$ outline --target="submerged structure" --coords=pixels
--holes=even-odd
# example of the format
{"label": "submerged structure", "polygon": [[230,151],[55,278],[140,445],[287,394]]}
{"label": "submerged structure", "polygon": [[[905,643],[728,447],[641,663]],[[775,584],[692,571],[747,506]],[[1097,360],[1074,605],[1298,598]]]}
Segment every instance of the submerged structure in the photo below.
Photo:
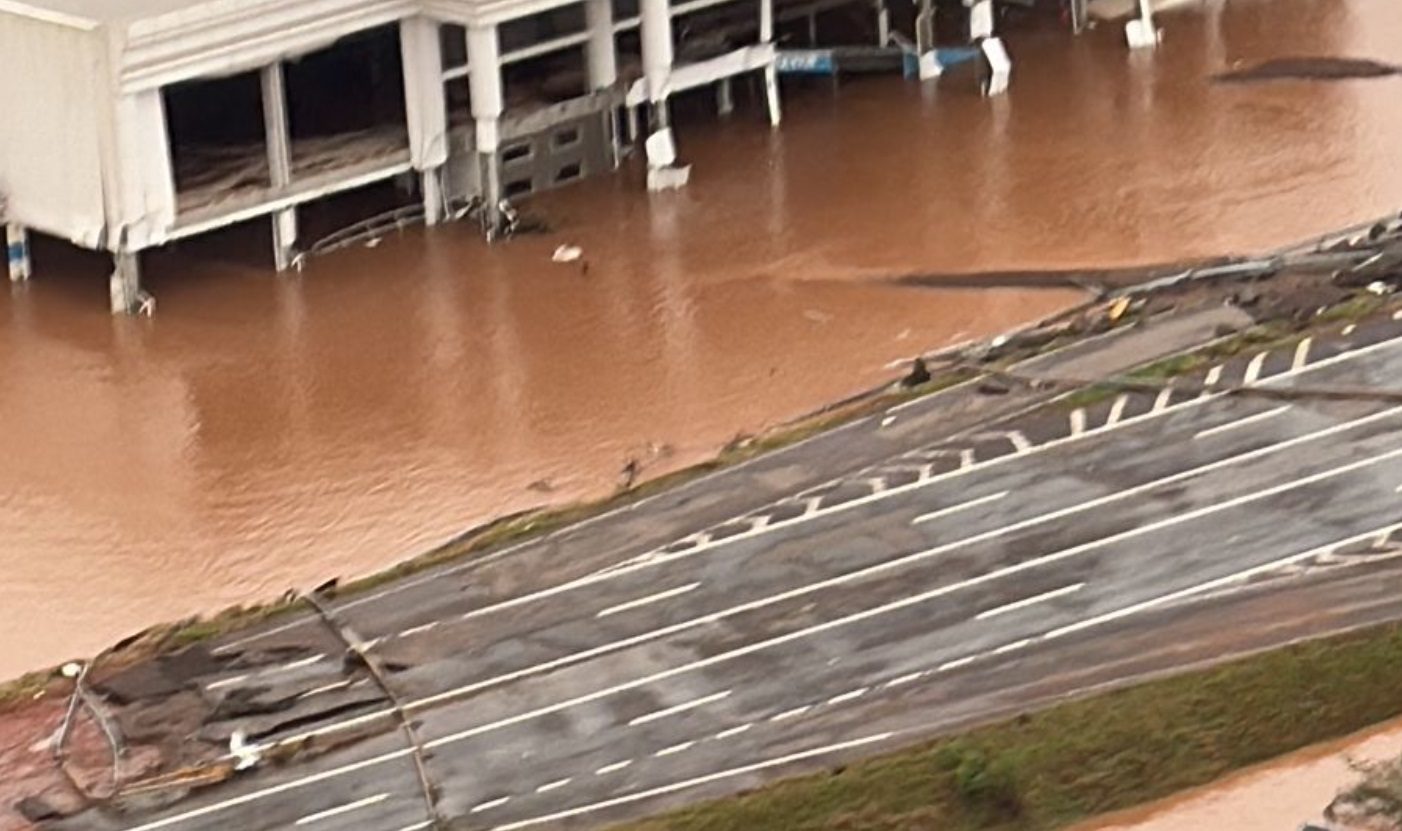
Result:
{"label": "submerged structure", "polygon": [[[763,0],[0,0],[0,107],[7,123],[0,137],[0,189],[12,280],[30,276],[27,235],[30,228],[112,256],[111,301],[114,312],[150,310],[152,300],[141,290],[139,255],[145,250],[250,220],[269,221],[278,270],[294,266],[299,248],[299,206],[340,193],[390,181],[415,203],[427,224],[470,213],[494,229],[510,199],[615,168],[631,143],[644,146],[650,189],[683,185],[688,171],[677,164],[667,102],[680,92],[713,85],[722,112],[730,107],[732,78],[749,75],[773,125],[780,121],[776,21],[815,21],[822,11],[855,6],[871,20],[878,52],[897,40],[883,0]],[[1007,77],[1006,54],[992,36],[992,0],[952,0],[967,7],[996,76]],[[932,2],[904,8],[921,50],[930,55]],[[809,71],[823,58],[808,51],[788,61],[794,71]],[[939,68],[928,60],[919,62],[922,77]]]}

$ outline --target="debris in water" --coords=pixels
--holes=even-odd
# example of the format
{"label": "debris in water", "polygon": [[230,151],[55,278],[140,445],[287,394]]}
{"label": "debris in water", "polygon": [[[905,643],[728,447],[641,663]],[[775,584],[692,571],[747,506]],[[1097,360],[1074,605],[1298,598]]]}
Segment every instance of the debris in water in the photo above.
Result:
{"label": "debris in water", "polygon": [[917,357],[912,361],[911,370],[901,382],[901,386],[908,388],[912,388],[920,386],[929,382],[932,377],[925,360],[921,357]]}
{"label": "debris in water", "polygon": [[556,263],[570,263],[578,261],[582,258],[583,250],[579,246],[569,245],[559,245],[552,254],[552,261]]}
{"label": "debris in water", "polygon": [[641,465],[638,460],[634,458],[630,458],[622,469],[620,477],[620,489],[625,491],[633,489],[641,472]]}
{"label": "debris in water", "polygon": [[1226,83],[1254,82],[1276,80],[1340,80],[1387,77],[1402,73],[1402,67],[1366,59],[1331,58],[1321,57],[1297,57],[1269,60],[1244,69],[1234,69],[1214,76],[1214,80]]}

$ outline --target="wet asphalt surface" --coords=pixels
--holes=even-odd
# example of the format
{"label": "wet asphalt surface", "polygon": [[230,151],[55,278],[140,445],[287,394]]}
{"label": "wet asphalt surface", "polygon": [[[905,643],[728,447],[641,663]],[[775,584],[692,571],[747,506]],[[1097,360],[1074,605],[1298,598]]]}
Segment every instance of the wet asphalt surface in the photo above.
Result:
{"label": "wet asphalt surface", "polygon": [[[830,765],[1102,685],[1402,615],[1402,547],[1402,407],[1388,401],[1228,396],[1195,392],[1110,394],[1081,408],[1056,406],[951,436],[959,393],[865,418],[836,434],[495,557],[436,572],[336,606],[336,618],[367,646],[420,737],[440,816],[474,829],[589,827],[759,785],[781,775]],[[268,748],[311,740],[315,750],[286,765],[270,764],[166,805],[133,802],[128,813],[90,811],[49,827],[71,829],[242,828],[423,829],[431,821],[411,755],[384,696],[363,669],[345,661],[341,638],[312,616],[226,641],[180,679],[178,694],[211,708],[196,735],[214,744],[240,728]],[[1402,368],[1402,323],[1387,319],[1201,369],[1197,381],[1271,387],[1392,388]],[[141,701],[139,679],[128,679],[134,700],[121,717],[150,719],[170,698]],[[845,458],[850,466],[830,480],[819,475]]]}

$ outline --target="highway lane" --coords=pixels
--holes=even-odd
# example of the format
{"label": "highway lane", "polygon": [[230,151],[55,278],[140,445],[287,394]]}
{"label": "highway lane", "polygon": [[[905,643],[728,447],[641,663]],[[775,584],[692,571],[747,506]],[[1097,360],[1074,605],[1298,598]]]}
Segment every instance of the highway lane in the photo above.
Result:
{"label": "highway lane", "polygon": [[[443,589],[443,605],[415,602],[407,608],[398,608],[393,617],[368,616],[355,618],[357,630],[369,637],[392,637],[405,631],[418,635],[424,626],[433,627],[439,620],[456,618],[455,612],[466,606],[479,636],[491,636],[482,630],[484,618],[496,611],[514,611],[509,625],[514,635],[530,624],[520,606],[563,598],[572,590],[587,588],[593,595],[606,590],[598,584],[632,561],[635,567],[646,568],[673,557],[694,556],[763,538],[767,542],[787,536],[793,525],[762,528],[760,538],[721,540],[693,551],[659,557],[659,552],[618,562],[578,581],[530,592],[519,589],[537,576],[529,569],[512,568],[509,561],[499,561],[472,575],[452,592]],[[1266,379],[1266,383],[1294,382],[1314,372],[1327,369],[1334,383],[1367,383],[1386,362],[1387,345],[1363,352],[1329,358],[1330,362],[1304,365],[1293,376],[1279,375]],[[973,488],[987,472],[999,471],[1013,459],[1007,457],[970,469],[942,474],[907,490],[893,490],[879,495],[881,502],[917,492],[937,491],[940,485],[951,485],[950,491]],[[1095,431],[1077,440],[1108,438],[1108,432],[1121,442],[1154,441],[1156,424],[1200,407],[1204,402],[1179,403],[1160,415],[1122,422],[1110,431]],[[811,525],[827,519],[844,522],[853,510],[865,509],[869,503],[843,503],[828,512],[801,518],[800,525]],[[1077,441],[1066,441],[1032,449],[1032,453],[1054,450]],[[1223,414],[1223,422],[1233,420],[1228,411],[1213,405],[1208,411]],[[552,603],[545,614],[553,614],[562,604]],[[499,572],[507,572],[509,577],[499,580],[493,576]],[[1201,429],[1212,429],[1212,422],[1204,423]]]}
{"label": "highway lane", "polygon": [[[1366,524],[1370,533],[1402,518],[1395,508],[1401,420],[1385,407],[1356,404],[1281,407],[1277,402],[1215,399],[1102,434],[1089,433],[1046,452],[1032,453],[781,531],[611,574],[562,602],[500,608],[493,617],[553,604],[559,616],[534,619],[521,631],[547,648],[509,662],[586,651],[699,619],[695,624],[555,667],[487,684],[468,700],[416,712],[434,750],[433,770],[445,784],[445,807],[465,811],[507,798],[472,815],[486,822],[513,823],[572,809],[608,791],[610,773],[638,794],[664,786],[673,765],[694,766],[705,754],[762,760],[811,751],[804,712],[770,720],[803,707],[838,707],[876,700],[883,686],[916,673],[974,671],[964,660],[1017,644],[1004,658],[1059,630],[1137,608],[1148,602],[1310,551],[1346,539]],[[396,758],[229,806],[277,824],[306,817],[303,790],[333,793],[347,806],[371,798],[379,767]],[[257,794],[264,776],[184,803],[167,813],[194,828],[219,811],[179,818],[199,802],[213,807],[238,789]],[[288,784],[309,773],[376,757],[362,745],[280,773]],[[1384,373],[1397,356],[1390,348],[1375,350],[1349,370],[1360,377]],[[465,656],[466,677],[491,680],[492,666]],[[970,507],[912,525],[920,515],[969,503]],[[466,634],[423,632],[420,637],[475,638],[476,624]],[[378,810],[390,797],[343,814]],[[449,671],[427,690],[458,680]],[[634,762],[619,769],[621,747]],[[728,616],[722,611],[771,600]]]}

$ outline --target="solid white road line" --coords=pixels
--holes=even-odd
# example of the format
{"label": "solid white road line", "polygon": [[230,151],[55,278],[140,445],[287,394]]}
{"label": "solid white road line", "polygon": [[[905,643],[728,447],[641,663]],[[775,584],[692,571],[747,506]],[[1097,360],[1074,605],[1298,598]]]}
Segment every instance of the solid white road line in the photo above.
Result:
{"label": "solid white road line", "polygon": [[[555,596],[627,572],[630,560],[624,560],[618,567],[485,607],[478,612],[483,614]],[[1402,338],[1392,338],[1322,359],[1296,370],[1289,370],[1266,379],[1265,384],[1271,384],[1367,356],[1397,346]],[[480,564],[479,559],[461,566],[428,573],[422,577],[397,583],[380,591],[359,597],[337,607],[342,610],[364,605]],[[1030,450],[1029,454],[1049,451],[1070,442],[1105,434],[1112,427],[1123,429],[1159,417],[1159,413],[1151,412],[1088,432],[1084,437],[1065,437],[1042,444]],[[266,629],[216,647],[212,652],[222,654],[240,649],[248,644],[309,623],[315,617],[307,617]],[[924,481],[920,486],[927,486],[1021,457],[1015,454],[992,459],[980,466],[968,465]],[[556,533],[561,533],[594,524],[619,514],[633,511],[659,497],[651,496],[640,501],[588,518]],[[692,485],[734,472],[755,463],[757,458],[695,480]],[[1220,397],[1223,393],[1212,393],[1182,404],[1174,411],[1201,405]],[[539,544],[538,539],[524,542],[492,555],[495,560],[533,544]],[[968,386],[974,382],[965,382],[934,395],[944,395]],[[809,438],[785,449],[791,451],[815,439]],[[860,425],[859,421],[836,428],[835,432]],[[883,494],[889,498],[904,491],[894,489]],[[645,567],[655,563],[649,559],[637,567]],[[822,516],[823,512],[813,512],[808,518]],[[910,405],[928,399],[915,399]],[[551,534],[542,539],[549,539],[556,535]]]}
{"label": "solid white road line", "polygon": [[1010,491],[1003,491],[981,497],[921,515],[912,520],[912,524],[921,524],[975,507],[1000,500],[1009,495]]}
{"label": "solid white road line", "polygon": [[312,689],[300,694],[298,697],[303,699],[350,687],[353,682],[349,680],[344,680]]}
{"label": "solid white road line", "polygon": [[907,674],[888,681],[883,686],[888,688],[900,686],[914,682],[925,676],[926,672],[922,671]]}
{"label": "solid white road line", "polygon": [[654,753],[654,757],[663,757],[683,752],[696,745],[696,741],[688,741],[665,748]]}
{"label": "solid white road line", "polygon": [[1201,439],[1220,434],[1251,424],[1275,417],[1289,410],[1291,406],[1287,404],[1228,423],[1199,431],[1194,435],[1194,439]]}
{"label": "solid white road line", "polygon": [[382,802],[389,798],[390,793],[380,793],[380,794],[362,799],[327,810],[304,816],[296,820],[294,824],[299,826],[308,825],[333,817],[365,808]]}
{"label": "solid white road line", "polygon": [[809,759],[853,749],[885,741],[897,734],[893,732],[887,732],[849,741],[803,751],[670,784],[546,815],[498,826],[493,831],[508,831],[557,822],[618,806],[646,800],[711,783]]}
{"label": "solid white road line", "polygon": [[827,700],[825,706],[834,706],[863,697],[870,689],[866,687],[862,687],[845,693],[834,696]]}
{"label": "solid white road line", "polygon": [[694,582],[689,584],[681,586],[627,602],[607,608],[597,613],[596,617],[600,618],[607,617],[626,611],[642,607],[691,592],[700,586],[701,582]]}
{"label": "solid white road line", "polygon": [[322,660],[326,656],[322,653],[318,653],[277,667],[260,674],[264,675],[294,670],[312,665]]}
{"label": "solid white road line", "polygon": [[1033,643],[1032,639],[1024,639],[1004,645],[993,650],[992,655],[1000,655],[1019,650],[1031,645]]}
{"label": "solid white road line", "polygon": [[630,727],[644,724],[707,705],[707,704],[722,700],[730,696],[732,691],[728,690],[634,718],[627,723]]}
{"label": "solid white road line", "polygon": [[975,620],[985,620],[1040,603],[1049,601],[1078,591],[1086,585],[1082,582],[1032,596],[992,609],[983,612],[976,615]]}
{"label": "solid white road line", "polygon": [[433,821],[429,820],[417,823],[398,829],[398,831],[421,831],[430,828],[434,823]]}
{"label": "solid white road line", "polygon": [[722,740],[742,734],[752,729],[753,723],[746,723],[730,729],[724,730],[715,734],[714,739],[718,740]]}
{"label": "solid white road line", "polygon": [[546,793],[569,785],[574,780],[570,777],[566,777],[540,786],[535,789],[535,793]]}
{"label": "solid white road line", "polygon": [[509,802],[511,798],[508,796],[503,797],[481,803],[470,809],[469,813],[480,813],[502,806]]}
{"label": "solid white road line", "polygon": [[936,668],[936,672],[945,672],[959,668],[971,664],[976,660],[978,656],[968,656],[948,661],[941,664]]}
{"label": "solid white road line", "polygon": [[428,632],[440,625],[441,621],[432,621],[425,624],[406,629],[399,633],[399,637],[410,637]]}
{"label": "solid white road line", "polygon": [[236,685],[248,680],[249,674],[240,675],[208,683],[204,688],[207,691],[212,691],[226,687]]}

